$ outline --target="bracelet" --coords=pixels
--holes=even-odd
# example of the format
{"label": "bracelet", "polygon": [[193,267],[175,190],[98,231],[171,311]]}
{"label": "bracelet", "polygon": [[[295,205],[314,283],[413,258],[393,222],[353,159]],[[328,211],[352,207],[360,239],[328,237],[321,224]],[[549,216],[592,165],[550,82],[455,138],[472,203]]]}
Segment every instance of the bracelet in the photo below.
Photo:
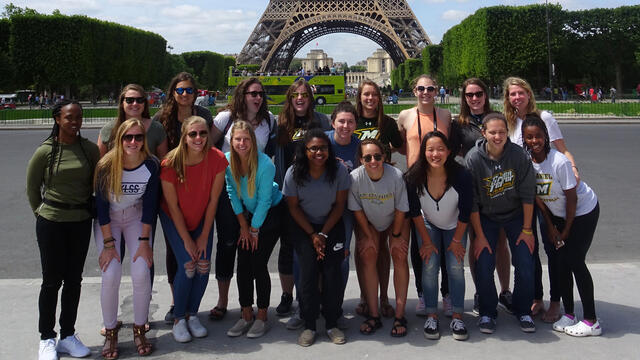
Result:
{"label": "bracelet", "polygon": [[318,235],[322,236],[326,239],[328,239],[328,235],[322,232],[318,232]]}
{"label": "bracelet", "polygon": [[104,246],[104,249],[111,249],[115,248],[115,245],[111,242],[107,242],[112,244],[108,245],[105,244]]}
{"label": "bracelet", "polygon": [[574,165],[572,165],[572,168],[575,168],[577,172],[578,171],[579,171],[578,167]]}
{"label": "bracelet", "polygon": [[259,234],[259,230],[253,231],[251,230],[249,231],[250,235],[254,236],[258,236]]}
{"label": "bracelet", "polygon": [[395,234],[396,233],[392,233],[392,237],[396,238],[401,237],[401,233]]}
{"label": "bracelet", "polygon": [[103,244],[108,244],[106,243],[114,242],[115,240],[112,236],[104,239],[103,240]]}
{"label": "bracelet", "polygon": [[531,229],[527,230],[526,230],[523,228],[521,232],[526,235],[533,235],[533,233]]}
{"label": "bracelet", "polygon": [[138,241],[148,241],[151,239],[148,237],[140,237],[139,236]]}

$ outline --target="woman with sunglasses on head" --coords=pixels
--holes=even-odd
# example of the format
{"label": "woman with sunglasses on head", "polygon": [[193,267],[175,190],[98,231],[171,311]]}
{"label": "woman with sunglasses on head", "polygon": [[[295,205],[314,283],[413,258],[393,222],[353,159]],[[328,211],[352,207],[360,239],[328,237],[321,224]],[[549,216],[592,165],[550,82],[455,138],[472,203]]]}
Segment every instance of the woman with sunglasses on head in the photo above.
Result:
{"label": "woman with sunglasses on head", "polygon": [[[341,218],[345,207],[350,181],[347,171],[336,158],[327,135],[321,129],[312,129],[305,133],[302,146],[297,147],[293,165],[286,172],[283,193],[286,197],[290,215],[293,219],[288,230],[300,263],[300,276],[302,317],[305,322],[305,329],[298,338],[298,344],[302,346],[311,346],[315,340],[316,322],[322,302],[322,312],[326,322],[327,334],[334,344],[344,344],[346,340],[343,332],[337,328],[342,285],[341,264],[344,258],[345,231]],[[322,275],[322,297],[317,283]]]}
{"label": "woman with sunglasses on head", "polygon": [[[198,116],[205,119],[208,129],[212,129],[213,120],[209,109],[195,104],[197,93],[197,85],[195,80],[191,74],[186,72],[181,72],[172,79],[168,87],[166,100],[159,111],[154,115],[153,120],[161,123],[165,131],[167,138],[167,150],[172,150],[177,147],[182,137],[181,133],[183,124],[186,119],[192,116]],[[165,234],[166,254],[166,268],[168,281],[173,293],[173,283],[177,270],[176,259],[167,240],[166,232]],[[174,323],[173,308],[173,300],[172,304],[165,316],[165,323],[170,324]]]}
{"label": "woman with sunglasses on head", "polygon": [[[35,151],[27,166],[26,190],[30,206],[36,218],[36,234],[40,255],[43,278],[38,301],[40,342],[39,353],[39,360],[58,359],[57,352],[67,353],[74,357],[84,357],[90,355],[90,350],[75,336],[75,328],[82,278],[82,274],[91,236],[91,225],[92,221],[91,206],[93,171],[99,158],[99,151],[96,145],[80,135],[80,129],[82,125],[82,106],[76,101],[62,100],[52,108],[54,124],[50,135]],[[58,292],[62,285],[63,291],[61,299],[60,326],[60,340],[56,343],[55,321]]]}
{"label": "woman with sunglasses on head", "polygon": [[[435,100],[437,96],[438,89],[436,81],[429,75],[423,74],[416,78],[412,83],[413,92],[417,99],[417,106],[401,111],[398,117],[398,127],[405,141],[406,151],[407,168],[411,167],[419,157],[421,142],[425,135],[431,131],[440,131],[448,138],[456,133],[451,130],[452,123],[450,111],[435,107]],[[426,315],[421,278],[422,270],[422,262],[416,240],[411,242],[411,260],[416,282],[416,289],[419,297],[416,311],[416,315]],[[441,258],[443,276],[441,290],[445,312],[450,313],[451,304],[448,295],[446,276],[446,258]],[[417,239],[414,225],[411,222],[411,238]],[[456,143],[455,139],[452,143]]]}
{"label": "woman with sunglasses on head", "polygon": [[[530,153],[536,175],[538,191],[536,201],[544,216],[559,264],[558,273],[559,287],[564,305],[565,314],[553,324],[553,329],[574,336],[600,336],[602,331],[595,312],[594,289],[593,281],[585,262],[585,258],[593,239],[599,216],[599,204],[595,192],[583,181],[577,182],[569,159],[561,153],[550,146],[550,138],[543,120],[537,114],[527,114],[521,128],[525,149]],[[573,276],[583,304],[583,320],[578,322],[575,316],[573,296]]]}
{"label": "woman with sunglasses on head", "polygon": [[[219,112],[215,118],[211,137],[214,144],[225,153],[231,150],[231,128],[236,121],[243,120],[251,125],[255,135],[257,144],[257,149],[270,157],[274,155],[277,124],[273,115],[268,109],[263,87],[258,78],[250,78],[242,81],[235,89],[233,97],[225,109]],[[238,219],[233,212],[230,200],[225,187],[220,196],[216,218],[217,244],[215,263],[216,278],[218,283],[218,300],[216,306],[210,310],[209,319],[214,320],[222,320],[227,311],[229,287],[233,276],[239,227]]]}
{"label": "woman with sunglasses on head", "polygon": [[[488,94],[489,89],[483,81],[477,78],[469,78],[462,83],[462,96],[460,100],[460,113],[458,119],[452,123],[459,145],[458,149],[453,149],[454,155],[458,154],[463,157],[474,147],[478,139],[482,139],[482,119],[484,115],[492,112]],[[510,274],[511,268],[509,251],[505,236],[501,232],[496,248],[496,269],[501,288],[499,296],[499,303],[507,311],[512,311],[512,294],[509,288],[510,284]],[[475,285],[475,257],[471,256],[469,260],[471,274]],[[478,297],[478,290],[474,295],[474,304],[473,311],[477,314],[479,310]],[[473,240],[469,244],[469,252],[473,254]],[[470,229],[469,235],[473,238],[473,229]]]}
{"label": "woman with sunglasses on head", "polygon": [[490,334],[495,331],[498,299],[494,282],[495,256],[496,247],[501,229],[506,233],[515,269],[515,285],[513,295],[513,313],[518,318],[522,332],[535,332],[535,325],[531,316],[531,304],[533,300],[534,264],[533,254],[535,243],[532,227],[533,203],[535,196],[535,177],[531,162],[523,149],[510,141],[508,137],[507,122],[501,113],[488,113],[483,119],[482,131],[484,139],[478,141],[465,157],[466,166],[473,176],[474,201],[471,220],[475,235],[472,256],[476,257],[476,284],[479,294],[479,328],[482,333]]}
{"label": "woman with sunglasses on head", "polygon": [[220,195],[224,181],[224,171],[228,163],[223,153],[210,145],[208,125],[202,117],[192,116],[183,121],[180,141],[177,147],[169,152],[162,164],[161,176],[163,195],[160,218],[165,234],[175,256],[178,267],[174,284],[174,323],[172,332],[175,340],[179,342],[188,342],[194,337],[203,337],[207,335],[207,329],[202,326],[197,316],[199,306],[208,283],[211,261],[213,234],[213,224]]}
{"label": "woman with sunglasses on head", "polygon": [[[401,154],[405,154],[404,142],[403,138],[398,129],[396,120],[384,114],[383,103],[379,86],[374,82],[370,80],[364,80],[359,86],[356,98],[357,100],[357,115],[356,134],[360,140],[372,138],[380,140],[385,148],[385,158],[390,161],[392,151],[399,151]],[[385,242],[380,244],[378,255],[378,270],[380,286],[380,293],[381,311],[383,316],[390,317],[394,316],[394,308],[389,304],[387,292],[389,277],[389,272],[391,257],[387,244]],[[366,315],[369,311],[365,297],[361,296],[360,304],[356,308],[356,312],[362,315]],[[356,257],[356,267],[359,267],[358,257]]]}
{"label": "woman with sunglasses on head", "polygon": [[134,322],[133,326],[134,340],[139,356],[146,356],[152,352],[152,346],[147,340],[145,335],[151,295],[150,268],[153,262],[152,242],[154,241],[152,227],[157,215],[157,203],[159,191],[159,163],[148,151],[144,125],[139,119],[129,119],[122,123],[115,134],[112,149],[106,153],[98,163],[96,168],[95,187],[98,220],[94,226],[94,234],[102,276],[101,306],[105,328],[105,343],[101,355],[106,359],[115,359],[119,356],[117,347],[119,326],[117,320],[119,301],[119,290],[122,273],[120,243],[123,239],[132,255],[130,264],[133,289]]}
{"label": "woman with sunglasses on head", "polygon": [[161,159],[167,154],[167,139],[165,131],[161,123],[157,121],[152,120],[149,113],[149,106],[146,94],[142,86],[135,84],[129,84],[123,88],[119,97],[118,110],[118,117],[105,124],[101,129],[99,134],[97,143],[100,150],[101,157],[105,155],[114,145],[112,141],[121,124],[126,120],[131,119],[138,119],[143,123],[146,135],[146,142],[150,153]]}
{"label": "woman with sunglasses on head", "polygon": [[409,211],[406,187],[400,170],[392,166],[386,158],[385,146],[378,139],[365,139],[358,146],[357,157],[362,165],[350,173],[352,183],[349,194],[348,205],[353,212],[356,220],[356,257],[360,258],[359,280],[369,307],[367,318],[360,328],[360,332],[366,335],[372,334],[382,326],[378,310],[378,286],[380,274],[377,267],[379,250],[382,245],[391,247],[394,266],[394,284],[396,296],[396,305],[395,318],[391,332],[392,337],[401,337],[406,335],[408,329],[405,311],[409,278],[408,261],[408,251],[409,229],[405,220],[405,213]]}
{"label": "woman with sunglasses on head", "polygon": [[440,339],[439,323],[437,312],[437,292],[438,274],[442,255],[446,256],[446,263],[452,308],[452,319],[450,327],[455,340],[466,340],[469,336],[463,320],[465,284],[464,275],[464,258],[466,247],[466,232],[473,202],[472,178],[468,171],[455,161],[448,139],[438,130],[426,134],[422,141],[418,160],[410,167],[405,175],[411,211],[410,215],[419,235],[420,255],[423,262],[421,278],[427,316],[423,329],[425,338],[435,340]]}
{"label": "woman with sunglasses on head", "polygon": [[[276,169],[275,181],[282,187],[286,170],[292,165],[295,152],[305,134],[309,129],[318,128],[325,130],[331,129],[327,115],[314,111],[313,100],[313,92],[308,82],[302,78],[292,84],[287,90],[285,103],[281,112],[278,116],[278,122],[277,145],[275,151],[274,161]],[[294,276],[294,249],[285,231],[281,236],[280,248],[278,258],[278,268],[282,290],[281,301],[276,310],[276,315],[283,316],[290,314],[293,300]],[[287,328],[296,329],[304,324],[298,312],[287,322]],[[283,219],[289,219],[289,216],[283,216]]]}
{"label": "woman with sunglasses on head", "polygon": [[[271,291],[271,284],[268,266],[268,260],[281,232],[280,223],[284,202],[278,184],[274,181],[275,167],[268,156],[258,150],[255,135],[250,124],[239,119],[233,125],[231,131],[231,151],[225,154],[230,165],[226,168],[225,177],[227,189],[234,213],[240,225],[237,235],[238,249],[237,282],[240,297],[241,317],[232,328],[228,330],[227,335],[233,337],[239,336],[246,332],[248,338],[256,338],[261,336],[268,330],[267,315]],[[254,289],[254,280],[255,284],[257,307],[257,316],[253,313]]]}
{"label": "woman with sunglasses on head", "polygon": [[[509,125],[509,137],[513,143],[523,146],[523,139],[521,129],[523,120],[526,115],[532,113],[538,114],[545,123],[550,137],[551,144],[571,161],[573,172],[578,183],[580,181],[578,169],[574,157],[568,150],[562,134],[557,122],[550,112],[538,110],[532,90],[528,82],[523,79],[515,77],[510,77],[504,80],[504,112]],[[536,276],[534,301],[532,305],[532,315],[543,313],[542,320],[546,322],[553,322],[559,319],[561,315],[560,308],[560,289],[556,286],[560,283],[557,277],[558,261],[554,256],[552,243],[546,231],[548,227],[540,211],[536,210],[536,217],[540,224],[542,242],[548,258],[548,264],[550,288],[550,307],[545,311],[543,299],[542,274],[542,267],[539,255],[538,243],[536,240],[535,258]]]}

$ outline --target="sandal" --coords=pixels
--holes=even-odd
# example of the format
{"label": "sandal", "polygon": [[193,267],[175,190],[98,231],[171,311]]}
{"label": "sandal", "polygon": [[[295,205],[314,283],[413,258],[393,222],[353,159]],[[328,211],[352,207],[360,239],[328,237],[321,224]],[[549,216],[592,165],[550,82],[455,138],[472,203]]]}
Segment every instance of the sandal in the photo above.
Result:
{"label": "sandal", "polygon": [[145,330],[145,325],[138,326],[134,324],[133,326],[134,344],[136,345],[138,356],[146,356],[150,354],[153,350],[152,344],[148,341],[145,335],[146,331]]}
{"label": "sandal", "polygon": [[[393,326],[390,333],[392,337],[402,337],[406,336],[408,331],[407,321],[408,320],[404,317],[400,318],[394,318],[394,321]],[[404,331],[402,333],[398,330],[404,327]]]}
{"label": "sandal", "polygon": [[534,300],[534,301],[531,307],[531,316],[534,317],[545,313],[544,302],[541,300]]}
{"label": "sandal", "polygon": [[118,327],[111,329],[105,329],[105,339],[103,348],[101,353],[102,357],[106,360],[113,360],[117,359],[119,355],[117,346],[118,340],[118,332],[120,328]]}
{"label": "sandal", "polygon": [[[115,328],[119,330],[122,327],[123,323],[122,321],[118,320]],[[101,336],[105,336],[106,332],[106,327],[103,326],[100,331],[100,334]]]}
{"label": "sandal", "polygon": [[227,309],[225,308],[221,308],[217,306],[214,307],[214,308],[210,310],[209,317],[210,320],[218,321],[223,319],[227,313]]}
{"label": "sandal", "polygon": [[370,316],[369,315],[369,310],[368,305],[366,302],[362,301],[356,306],[355,311],[358,315],[366,317]]}
{"label": "sandal", "polygon": [[362,323],[360,329],[359,328],[360,333],[364,334],[365,335],[371,335],[375,333],[375,331],[383,327],[380,317],[374,317],[368,316],[366,320]]}
{"label": "sandal", "polygon": [[387,300],[381,300],[380,305],[380,311],[381,315],[387,318],[390,318],[395,316],[395,311],[394,309]]}

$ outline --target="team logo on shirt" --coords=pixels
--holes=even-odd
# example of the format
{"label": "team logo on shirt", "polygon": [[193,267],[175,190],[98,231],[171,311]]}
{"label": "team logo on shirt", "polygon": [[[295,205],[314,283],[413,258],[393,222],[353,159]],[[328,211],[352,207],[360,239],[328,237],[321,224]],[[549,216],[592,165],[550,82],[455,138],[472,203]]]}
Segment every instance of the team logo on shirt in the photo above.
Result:
{"label": "team logo on shirt", "polygon": [[378,139],[380,134],[380,133],[377,127],[369,127],[367,128],[363,128],[355,130],[354,133],[358,139],[362,140],[369,139]]}
{"label": "team logo on shirt", "polygon": [[537,183],[536,186],[536,196],[546,196],[550,195],[551,187],[552,182],[545,182],[541,183]]}
{"label": "team logo on shirt", "polygon": [[395,197],[393,193],[382,194],[372,193],[361,193],[360,192],[359,197],[361,201],[368,201],[373,204],[378,205],[383,205],[387,200],[391,200]]}
{"label": "team logo on shirt", "polygon": [[487,190],[487,195],[490,197],[495,197],[501,195],[508,190],[514,188],[516,178],[515,171],[511,169],[497,173],[490,177],[484,179],[485,183],[485,187]]}
{"label": "team logo on shirt", "polygon": [[306,131],[304,129],[300,128],[294,130],[294,133],[292,137],[292,141],[295,141],[302,140],[304,136]]}
{"label": "team logo on shirt", "polygon": [[144,192],[146,188],[146,183],[124,182],[123,182],[121,186],[122,192],[125,195],[134,195],[139,194]]}

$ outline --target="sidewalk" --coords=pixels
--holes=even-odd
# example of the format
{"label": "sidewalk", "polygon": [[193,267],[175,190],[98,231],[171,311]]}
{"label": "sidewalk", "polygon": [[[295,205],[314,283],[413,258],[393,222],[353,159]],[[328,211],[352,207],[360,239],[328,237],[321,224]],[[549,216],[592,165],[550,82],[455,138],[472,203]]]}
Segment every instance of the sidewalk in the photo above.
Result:
{"label": "sidewalk", "polygon": [[[466,271],[467,283],[464,319],[470,332],[470,338],[464,343],[453,339],[448,328],[449,319],[441,315],[440,327],[442,338],[437,341],[425,340],[422,334],[423,319],[415,316],[416,296],[413,277],[410,282],[407,318],[409,322],[409,332],[406,338],[393,338],[389,336],[392,319],[383,319],[384,327],[372,336],[360,335],[358,328],[363,319],[353,313],[359,296],[355,272],[351,272],[344,307],[350,325],[346,333],[348,343],[341,346],[331,344],[324,332],[324,323],[320,319],[316,344],[306,349],[295,344],[300,331],[285,330],[284,324],[288,318],[277,318],[272,307],[269,314],[270,331],[261,339],[227,338],[226,331],[239,318],[238,294],[234,279],[230,293],[230,310],[222,322],[208,321],[207,315],[217,298],[217,286],[212,276],[200,310],[200,318],[209,331],[209,336],[186,344],[179,344],[172,339],[171,328],[162,321],[170,303],[170,298],[165,275],[156,277],[150,312],[152,330],[147,334],[156,349],[149,359],[298,359],[450,359],[562,359],[577,357],[595,359],[640,359],[640,353],[640,310],[638,306],[638,289],[640,285],[640,262],[610,264],[593,264],[589,266],[595,283],[596,307],[603,329],[602,337],[586,338],[574,338],[553,331],[549,325],[536,318],[537,331],[534,335],[521,332],[515,318],[500,311],[496,333],[492,335],[481,334],[476,327],[477,317],[471,312],[473,292],[468,267]],[[0,331],[0,359],[36,359],[39,337],[37,330],[38,313],[37,300],[41,279],[8,279],[0,281],[0,308],[4,309],[6,321]],[[98,332],[102,324],[100,306],[100,277],[84,279],[76,330],[85,344],[92,349],[91,358],[99,358],[103,340]],[[120,333],[120,358],[137,358],[131,332],[132,312],[131,281],[125,276],[121,288],[120,318],[125,324]],[[271,306],[275,307],[278,303],[281,292],[277,274],[272,274]],[[576,313],[581,317],[581,305],[576,294]],[[545,291],[549,291],[545,269]],[[392,284],[388,295],[393,298]]]}

